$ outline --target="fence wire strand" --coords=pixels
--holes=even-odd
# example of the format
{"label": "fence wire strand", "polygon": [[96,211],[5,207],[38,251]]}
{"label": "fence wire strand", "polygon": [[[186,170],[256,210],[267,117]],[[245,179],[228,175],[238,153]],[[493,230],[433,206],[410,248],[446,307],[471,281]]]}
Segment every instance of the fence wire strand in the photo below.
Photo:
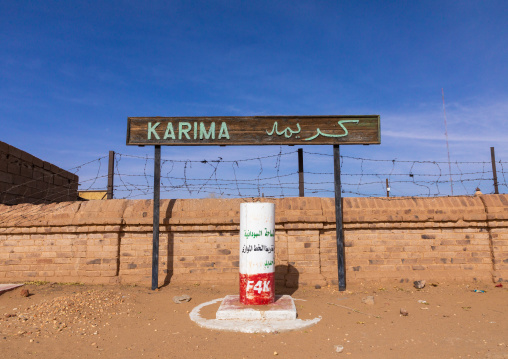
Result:
{"label": "fence wire strand", "polygon": [[[224,158],[194,160],[186,159],[173,160],[165,159],[161,161],[161,190],[167,198],[187,198],[222,197],[226,198],[277,197],[298,196],[299,190],[297,151],[283,152],[282,145],[276,154],[265,156],[235,159],[222,159]],[[347,156],[341,156],[342,191],[344,195],[367,197],[386,197],[388,193],[386,180],[388,184],[390,197],[449,196],[450,178],[455,186],[455,195],[473,195],[478,187],[485,193],[493,193],[493,174],[490,169],[491,161],[457,161],[452,163],[452,174],[448,170],[448,161],[418,160],[376,159]],[[115,177],[120,179],[115,186],[116,198],[150,198],[153,190],[153,157],[116,154]],[[305,194],[316,196],[331,196],[334,192],[333,169],[333,154],[303,151],[305,164]],[[505,167],[503,161],[498,161],[498,186],[506,192],[507,186]],[[142,171],[135,172],[129,169],[136,166],[119,166],[121,159],[137,160],[143,162]],[[144,178],[144,183],[140,182],[139,178]]]}
{"label": "fence wire strand", "polygon": [[[298,150],[284,151],[281,145],[276,153],[263,156],[250,156],[246,158],[230,158],[172,159],[162,158],[161,163],[161,198],[210,198],[295,197],[299,195]],[[419,160],[378,159],[347,156],[342,155],[340,161],[341,165],[342,189],[344,196],[376,197],[430,197],[450,195],[450,177],[453,182],[455,195],[472,196],[479,187],[484,194],[495,192],[491,161],[456,161],[452,163],[450,175],[447,161]],[[114,157],[114,198],[134,199],[139,198],[153,198],[153,157],[116,153]],[[334,196],[333,154],[308,151],[303,151],[305,185],[305,196]],[[107,187],[107,165],[103,162],[108,156],[103,156],[68,170],[79,176],[79,191],[105,191]],[[508,189],[506,161],[496,160],[499,193],[506,193]],[[51,201],[49,193],[39,190],[35,194],[42,198],[34,204],[44,204],[58,201],[53,192]],[[20,187],[29,185],[36,179],[22,184],[13,186],[2,194],[19,191]],[[29,211],[23,213],[15,213],[22,221],[34,214]],[[10,220],[8,210],[2,213],[2,221]],[[69,192],[62,191],[62,199]]]}

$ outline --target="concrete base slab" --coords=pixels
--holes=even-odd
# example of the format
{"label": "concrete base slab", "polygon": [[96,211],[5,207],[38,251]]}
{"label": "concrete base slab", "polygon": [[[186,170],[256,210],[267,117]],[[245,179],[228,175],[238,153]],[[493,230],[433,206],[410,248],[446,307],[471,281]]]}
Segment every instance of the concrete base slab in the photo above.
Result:
{"label": "concrete base slab", "polygon": [[299,330],[309,327],[318,323],[322,319],[319,317],[309,320],[293,319],[266,319],[254,320],[232,319],[207,319],[202,317],[200,313],[201,309],[207,306],[221,302],[226,298],[220,298],[207,302],[203,303],[197,306],[190,312],[189,316],[191,320],[201,327],[214,330],[218,330],[247,333],[266,333],[281,332]]}
{"label": "concrete base slab", "polygon": [[264,305],[245,305],[240,302],[240,295],[228,295],[223,300],[216,314],[216,319],[225,320],[261,320],[265,319],[278,320],[295,320],[297,316],[296,308],[292,297],[288,295],[276,295],[274,304]]}

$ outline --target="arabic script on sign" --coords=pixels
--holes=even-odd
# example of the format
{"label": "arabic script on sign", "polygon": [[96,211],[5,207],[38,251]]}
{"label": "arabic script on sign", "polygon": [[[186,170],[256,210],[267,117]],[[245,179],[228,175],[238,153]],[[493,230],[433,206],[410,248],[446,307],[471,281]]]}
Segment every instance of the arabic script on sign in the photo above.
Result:
{"label": "arabic script on sign", "polygon": [[[351,123],[358,124],[360,120],[340,120],[337,122],[344,132],[340,134],[332,134],[326,133],[321,131],[320,128],[316,128],[316,134],[310,137],[301,140],[307,141],[311,141],[318,137],[318,136],[322,136],[332,138],[336,138],[345,137],[349,135],[348,129],[343,125],[346,123]],[[274,122],[273,126],[271,131],[266,130],[267,135],[272,136],[275,134],[279,136],[285,135],[283,137],[289,138],[293,136],[293,134],[298,134],[302,131],[298,122],[296,125],[297,127],[295,131],[289,127],[287,127],[279,132],[278,122]],[[295,136],[295,138],[300,138],[300,136]]]}
{"label": "arabic script on sign", "polygon": [[[286,138],[290,138],[293,134],[297,134],[300,133],[301,129],[299,124],[297,122],[297,129],[298,130],[294,131],[289,127],[281,131],[278,130],[278,122],[276,121],[273,126],[272,130],[269,132],[267,129],[266,132],[269,136],[271,136],[275,133],[279,136],[283,135],[283,133]],[[300,136],[296,136],[297,139]]]}
{"label": "arabic script on sign", "polygon": [[344,123],[353,123],[358,124],[359,120],[339,120],[338,123],[344,131],[344,133],[342,134],[330,134],[324,133],[318,128],[316,129],[316,133],[315,135],[308,138],[303,139],[303,140],[308,141],[310,141],[316,138],[320,135],[324,136],[325,137],[329,137],[338,138],[347,136],[349,133],[347,129],[343,124]]}

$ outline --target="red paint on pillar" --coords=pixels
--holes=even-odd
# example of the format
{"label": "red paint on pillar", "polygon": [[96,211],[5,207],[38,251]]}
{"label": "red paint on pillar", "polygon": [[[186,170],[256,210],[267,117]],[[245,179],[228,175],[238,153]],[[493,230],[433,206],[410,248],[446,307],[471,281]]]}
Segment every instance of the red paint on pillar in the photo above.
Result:
{"label": "red paint on pillar", "polygon": [[247,305],[264,305],[274,303],[275,296],[274,283],[274,273],[273,273],[245,274],[240,273],[240,303]]}

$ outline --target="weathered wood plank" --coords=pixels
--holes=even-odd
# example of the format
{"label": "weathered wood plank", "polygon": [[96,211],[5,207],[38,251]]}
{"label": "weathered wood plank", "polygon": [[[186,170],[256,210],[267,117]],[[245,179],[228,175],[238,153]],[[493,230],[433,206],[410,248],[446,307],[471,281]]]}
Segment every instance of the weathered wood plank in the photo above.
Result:
{"label": "weathered wood plank", "polygon": [[128,117],[127,145],[289,145],[380,144],[380,117],[376,115],[364,116],[272,116],[250,117]]}

